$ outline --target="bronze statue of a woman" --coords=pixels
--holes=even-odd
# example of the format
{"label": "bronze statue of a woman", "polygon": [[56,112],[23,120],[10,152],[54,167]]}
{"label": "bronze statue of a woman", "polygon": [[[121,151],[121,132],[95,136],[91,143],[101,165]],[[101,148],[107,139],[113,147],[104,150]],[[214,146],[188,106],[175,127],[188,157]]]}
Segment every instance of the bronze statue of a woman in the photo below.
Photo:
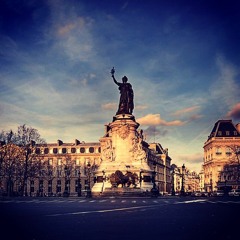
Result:
{"label": "bronze statue of a woman", "polygon": [[112,76],[113,80],[119,87],[120,93],[120,97],[118,110],[116,114],[132,114],[134,107],[134,103],[133,101],[134,95],[132,87],[132,85],[126,81],[128,81],[128,79],[125,75],[122,79],[122,83],[118,82],[117,81],[114,76],[115,71],[114,67],[111,71]]}

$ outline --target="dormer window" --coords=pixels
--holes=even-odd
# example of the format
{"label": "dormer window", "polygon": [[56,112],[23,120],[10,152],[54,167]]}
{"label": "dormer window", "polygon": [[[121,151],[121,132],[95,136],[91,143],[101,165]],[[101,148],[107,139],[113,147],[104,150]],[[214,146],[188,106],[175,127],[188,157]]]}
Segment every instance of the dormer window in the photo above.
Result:
{"label": "dormer window", "polygon": [[226,131],[226,136],[229,136],[230,135],[230,131]]}
{"label": "dormer window", "polygon": [[222,131],[218,131],[218,135],[221,136],[222,136]]}

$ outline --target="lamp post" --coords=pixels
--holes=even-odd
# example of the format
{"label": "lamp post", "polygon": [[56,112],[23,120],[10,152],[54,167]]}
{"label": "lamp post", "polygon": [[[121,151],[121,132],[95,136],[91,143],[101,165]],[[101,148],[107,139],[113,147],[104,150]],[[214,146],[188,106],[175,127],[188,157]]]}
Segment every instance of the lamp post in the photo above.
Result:
{"label": "lamp post", "polygon": [[101,193],[103,193],[104,189],[104,184],[106,179],[105,172],[103,169],[102,174],[103,172],[103,177],[102,181],[103,181],[102,189]]}
{"label": "lamp post", "polygon": [[153,170],[154,170],[152,174],[152,178],[153,188],[151,189],[152,197],[158,197],[159,193],[157,188],[156,187],[156,179],[155,181],[156,174],[156,170],[155,172],[156,168],[156,162],[154,162],[153,165]]}
{"label": "lamp post", "polygon": [[78,197],[81,197],[81,176],[80,167],[78,170]]}
{"label": "lamp post", "polygon": [[153,189],[156,189],[156,183],[155,179],[156,175],[156,170],[155,172],[156,168],[156,164],[154,161],[153,166],[153,170],[154,168],[152,179],[153,185]]}
{"label": "lamp post", "polygon": [[139,175],[140,173],[139,177],[140,189],[142,185],[143,176],[142,178],[142,173],[143,173],[141,169],[140,171]]}
{"label": "lamp post", "polygon": [[185,181],[184,182],[185,178],[184,180],[185,175],[184,177],[185,171],[185,166],[183,163],[182,168],[182,180],[181,191],[181,195],[184,196],[185,194],[185,185],[184,187]]}
{"label": "lamp post", "polygon": [[89,161],[87,165],[88,173],[88,184],[87,193],[86,197],[89,198],[93,197],[92,196],[90,184],[90,180],[91,172],[90,170],[91,166]]}
{"label": "lamp post", "polygon": [[172,196],[175,196],[175,191],[174,178],[175,170],[173,169],[171,173],[172,173]]}

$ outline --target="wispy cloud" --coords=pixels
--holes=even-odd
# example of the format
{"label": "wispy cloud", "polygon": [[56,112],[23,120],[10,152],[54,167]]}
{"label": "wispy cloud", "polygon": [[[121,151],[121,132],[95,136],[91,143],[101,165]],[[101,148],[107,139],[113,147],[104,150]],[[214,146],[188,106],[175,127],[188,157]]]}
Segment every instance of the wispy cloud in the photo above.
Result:
{"label": "wispy cloud", "polygon": [[179,110],[172,114],[174,116],[180,116],[184,114],[193,112],[200,109],[200,106],[194,106],[190,107]]}
{"label": "wispy cloud", "polygon": [[216,60],[216,64],[220,73],[212,85],[210,89],[210,97],[211,95],[210,102],[211,100],[212,99],[218,101],[219,105],[217,106],[220,108],[225,108],[234,105],[239,97],[240,87],[237,80],[237,76],[238,76],[240,72],[239,71],[236,67],[221,56],[218,56]]}
{"label": "wispy cloud", "polygon": [[240,120],[240,102],[236,104],[235,104],[227,114],[226,116],[237,120]]}
{"label": "wispy cloud", "polygon": [[103,110],[117,110],[117,103],[105,103],[107,104],[102,104],[101,107]]}
{"label": "wispy cloud", "polygon": [[187,123],[179,120],[169,121],[169,122],[161,118],[160,114],[149,114],[145,116],[137,119],[137,123],[138,121],[141,125],[150,126],[181,126]]}

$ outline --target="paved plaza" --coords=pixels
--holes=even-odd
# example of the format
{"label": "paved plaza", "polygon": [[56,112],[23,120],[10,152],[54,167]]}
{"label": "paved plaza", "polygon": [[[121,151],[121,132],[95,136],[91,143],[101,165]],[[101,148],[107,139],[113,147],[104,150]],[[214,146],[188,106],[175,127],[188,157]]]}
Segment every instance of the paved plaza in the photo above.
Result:
{"label": "paved plaza", "polygon": [[1,199],[0,203],[1,217],[1,233],[6,236],[5,239],[43,240],[48,239],[79,239],[83,240],[108,239],[200,239],[233,239],[236,235],[237,219],[240,213],[240,198],[208,198],[178,197],[142,198],[52,198],[32,198],[26,197],[22,198]]}

